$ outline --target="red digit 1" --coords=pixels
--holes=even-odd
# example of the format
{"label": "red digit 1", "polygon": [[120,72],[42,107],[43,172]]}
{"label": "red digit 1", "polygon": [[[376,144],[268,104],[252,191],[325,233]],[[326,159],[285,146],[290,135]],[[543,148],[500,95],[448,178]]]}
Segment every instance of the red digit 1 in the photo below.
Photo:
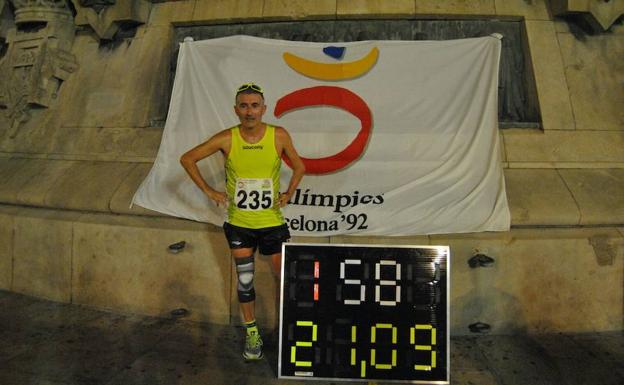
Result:
{"label": "red digit 1", "polygon": [[[314,279],[318,281],[320,274],[320,265],[319,261],[314,261]],[[314,295],[314,301],[318,301],[319,295],[319,283],[315,281],[313,289]]]}

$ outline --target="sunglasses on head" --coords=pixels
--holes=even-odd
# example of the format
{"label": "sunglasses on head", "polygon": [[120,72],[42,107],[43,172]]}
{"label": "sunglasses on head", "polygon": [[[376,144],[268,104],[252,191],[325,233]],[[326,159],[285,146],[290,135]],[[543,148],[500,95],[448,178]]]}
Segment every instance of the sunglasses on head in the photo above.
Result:
{"label": "sunglasses on head", "polygon": [[258,92],[263,95],[263,91],[261,87],[253,83],[247,83],[242,85],[237,89],[237,93],[239,93],[250,89],[254,91]]}

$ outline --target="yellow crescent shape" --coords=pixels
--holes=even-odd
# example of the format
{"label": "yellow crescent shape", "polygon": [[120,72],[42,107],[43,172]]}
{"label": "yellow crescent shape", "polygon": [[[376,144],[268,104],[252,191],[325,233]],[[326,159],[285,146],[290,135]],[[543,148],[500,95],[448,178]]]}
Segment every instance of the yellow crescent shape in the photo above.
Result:
{"label": "yellow crescent shape", "polygon": [[283,53],[283,59],[289,67],[305,76],[320,80],[344,80],[358,77],[367,72],[373,67],[377,60],[379,55],[379,51],[377,47],[373,47],[369,53],[364,57],[358,60],[346,63],[337,63],[333,64],[327,63],[321,63],[308,60],[287,52]]}

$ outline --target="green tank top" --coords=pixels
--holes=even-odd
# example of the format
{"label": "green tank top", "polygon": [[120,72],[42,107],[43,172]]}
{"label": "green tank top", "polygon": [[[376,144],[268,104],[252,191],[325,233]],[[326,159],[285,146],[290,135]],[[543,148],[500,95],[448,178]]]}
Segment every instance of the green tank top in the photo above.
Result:
{"label": "green tank top", "polygon": [[236,226],[255,229],[278,226],[285,222],[280,208],[276,204],[279,194],[279,179],[281,164],[281,160],[277,153],[275,142],[275,127],[266,124],[265,134],[259,142],[251,144],[244,141],[240,134],[240,130],[238,126],[231,128],[231,147],[225,163],[226,179],[226,191],[229,201],[227,222]]}

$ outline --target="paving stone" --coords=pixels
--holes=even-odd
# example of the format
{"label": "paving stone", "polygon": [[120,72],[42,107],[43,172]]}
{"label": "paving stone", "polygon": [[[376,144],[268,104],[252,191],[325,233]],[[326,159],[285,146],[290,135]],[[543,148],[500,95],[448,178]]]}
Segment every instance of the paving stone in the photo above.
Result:
{"label": "paving stone", "polygon": [[[265,331],[265,360],[247,364],[241,357],[244,335],[242,327],[106,312],[75,305],[62,304],[0,290],[0,350],[0,385],[227,385],[310,385],[310,381],[277,380],[277,337]],[[541,384],[574,385],[596,384],[605,385],[624,383],[624,333],[620,331],[603,333],[526,335],[480,335],[451,338],[451,377],[453,385],[537,385]],[[336,385],[338,381],[314,381],[319,385]],[[359,384],[363,382],[340,381],[340,385]],[[376,385],[389,385],[391,382],[372,382]]]}
{"label": "paving stone", "polygon": [[[55,381],[48,379],[41,378],[40,376],[27,373],[17,373],[5,371],[0,371],[0,383],[4,385],[66,385],[66,383],[62,382]],[[88,385],[87,381],[80,384],[83,385]]]}
{"label": "paving stone", "polygon": [[10,289],[12,284],[13,274],[13,258],[14,217],[0,213],[0,289]]}
{"label": "paving stone", "polygon": [[5,364],[5,368],[11,371],[36,374],[43,378],[70,383],[103,383],[141,356],[152,349],[167,329],[163,321],[153,323],[153,319],[101,313],[98,318],[68,327],[60,327],[52,334],[44,334],[35,349],[30,349],[15,356]]}
{"label": "paving stone", "polygon": [[52,332],[58,330],[63,331],[79,324],[101,316],[102,312],[92,310],[78,306],[49,301],[45,301],[28,296],[7,292],[9,291],[0,291],[4,296],[0,301],[0,325],[3,331],[18,332],[24,330],[48,331]]}
{"label": "paving stone", "polygon": [[84,320],[88,318],[88,313],[77,308],[52,302],[41,301],[27,296],[13,294],[13,301],[4,291],[0,293],[4,293],[0,299],[0,341],[11,341],[0,345],[0,362],[7,361],[29,351],[38,351],[54,337],[63,333],[80,319]]}
{"label": "paving stone", "polygon": [[452,372],[451,381],[453,385],[498,385],[499,383],[491,372],[487,371],[461,370],[456,370]]}
{"label": "paving stone", "polygon": [[597,358],[598,361],[606,364],[605,372],[611,368],[616,372],[612,374],[620,379],[620,384],[624,383],[624,331],[615,331],[611,332],[597,334],[593,333],[573,335],[569,337],[579,345],[588,356]]}
{"label": "paving stone", "polygon": [[519,336],[490,336],[479,338],[477,344],[485,356],[487,365],[493,370],[502,385],[560,385],[564,384],[561,373],[546,350],[539,345],[530,337],[517,335]]}
{"label": "paving stone", "polygon": [[451,360],[453,368],[459,371],[466,372],[482,372],[488,369],[486,362],[486,359],[482,352],[477,345],[477,337],[466,337],[459,339],[453,339],[451,342]]}
{"label": "paving stone", "polygon": [[[8,344],[0,344],[0,365],[9,360],[32,349],[36,349],[45,342],[46,338],[51,335],[48,333],[38,332],[30,330],[22,331],[14,331],[4,330],[0,332],[0,340],[5,341],[12,341]],[[2,380],[2,376],[0,376],[0,383],[5,384]],[[4,371],[0,371],[5,374]]]}
{"label": "paving stone", "polygon": [[[548,352],[548,356],[552,359],[562,377],[562,383],[569,385],[579,385],[600,383],[602,385],[619,385],[624,383],[624,378],[617,371],[624,361],[624,357],[620,356],[620,360],[616,362],[616,355],[612,355],[600,346],[591,345],[595,342],[601,343],[601,340],[589,340],[577,339],[563,335],[544,335],[536,337],[536,342]],[[603,376],[607,372],[613,374],[610,376]],[[605,360],[605,356],[612,359]]]}

